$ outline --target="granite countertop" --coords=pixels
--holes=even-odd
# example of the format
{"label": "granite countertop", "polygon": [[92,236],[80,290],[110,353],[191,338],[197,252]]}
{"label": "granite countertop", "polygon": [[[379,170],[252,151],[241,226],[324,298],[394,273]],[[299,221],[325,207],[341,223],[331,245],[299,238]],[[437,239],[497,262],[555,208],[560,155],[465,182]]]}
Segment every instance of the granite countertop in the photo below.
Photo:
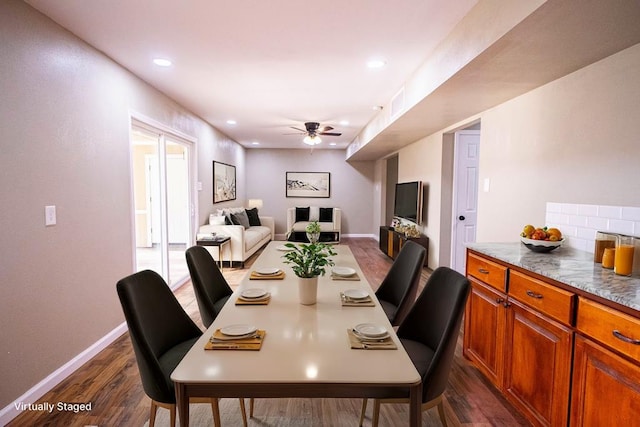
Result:
{"label": "granite countertop", "polygon": [[533,272],[589,293],[617,303],[623,306],[640,311],[640,278],[637,274],[627,277],[616,275],[613,270],[601,268],[601,264],[593,263],[593,254],[568,247],[560,247],[549,253],[536,253],[528,249],[518,241],[508,243],[472,243],[467,245],[468,248],[496,259]]}

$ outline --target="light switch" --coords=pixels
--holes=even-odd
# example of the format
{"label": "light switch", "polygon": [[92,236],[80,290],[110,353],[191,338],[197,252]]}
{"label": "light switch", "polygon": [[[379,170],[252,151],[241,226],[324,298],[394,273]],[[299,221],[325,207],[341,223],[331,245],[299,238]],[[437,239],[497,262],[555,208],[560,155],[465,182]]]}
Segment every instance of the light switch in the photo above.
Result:
{"label": "light switch", "polygon": [[50,206],[45,206],[45,226],[51,226],[56,225],[56,207],[57,206],[54,205]]}
{"label": "light switch", "polygon": [[489,192],[490,190],[490,178],[485,178],[483,184],[483,191],[485,192]]}

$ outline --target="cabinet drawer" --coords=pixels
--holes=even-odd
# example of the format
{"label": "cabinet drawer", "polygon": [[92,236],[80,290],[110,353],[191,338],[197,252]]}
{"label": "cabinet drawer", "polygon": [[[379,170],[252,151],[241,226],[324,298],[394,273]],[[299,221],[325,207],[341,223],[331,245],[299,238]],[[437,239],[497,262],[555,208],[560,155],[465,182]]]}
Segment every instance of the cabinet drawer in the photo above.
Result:
{"label": "cabinet drawer", "polygon": [[511,270],[509,280],[509,296],[537,310],[546,315],[567,325],[571,325],[575,296],[574,294],[518,272]]}
{"label": "cabinet drawer", "polygon": [[577,323],[576,327],[579,332],[592,338],[640,362],[640,319],[632,317],[618,311],[605,306],[580,297],[578,305]]}
{"label": "cabinet drawer", "polygon": [[468,252],[467,263],[467,274],[472,276],[497,289],[504,292],[505,290],[505,281],[507,268],[501,265],[484,258]]}

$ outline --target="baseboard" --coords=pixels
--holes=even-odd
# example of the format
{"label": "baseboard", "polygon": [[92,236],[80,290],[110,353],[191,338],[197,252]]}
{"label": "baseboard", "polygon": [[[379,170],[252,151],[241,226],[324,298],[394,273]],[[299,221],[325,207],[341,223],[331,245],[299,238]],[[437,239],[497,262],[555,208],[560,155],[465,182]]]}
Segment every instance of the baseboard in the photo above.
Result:
{"label": "baseboard", "polygon": [[[56,370],[0,411],[0,427],[7,424],[21,413],[17,406],[23,404],[27,405],[35,402],[100,352],[127,331],[127,324],[124,322],[118,326],[92,345],[65,364]],[[49,402],[54,404],[57,402]]]}
{"label": "baseboard", "polygon": [[344,234],[340,236],[342,237],[355,238],[372,238],[376,240],[378,240],[378,238],[376,235],[372,234]]}

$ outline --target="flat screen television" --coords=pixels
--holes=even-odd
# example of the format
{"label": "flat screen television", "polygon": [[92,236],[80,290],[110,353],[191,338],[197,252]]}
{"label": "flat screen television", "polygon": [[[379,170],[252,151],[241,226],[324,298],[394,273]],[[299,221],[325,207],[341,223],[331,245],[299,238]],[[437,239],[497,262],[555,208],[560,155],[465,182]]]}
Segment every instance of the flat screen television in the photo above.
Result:
{"label": "flat screen television", "polygon": [[394,216],[408,220],[419,224],[422,216],[422,183],[419,181],[412,181],[414,182],[396,183],[395,189],[394,212]]}

